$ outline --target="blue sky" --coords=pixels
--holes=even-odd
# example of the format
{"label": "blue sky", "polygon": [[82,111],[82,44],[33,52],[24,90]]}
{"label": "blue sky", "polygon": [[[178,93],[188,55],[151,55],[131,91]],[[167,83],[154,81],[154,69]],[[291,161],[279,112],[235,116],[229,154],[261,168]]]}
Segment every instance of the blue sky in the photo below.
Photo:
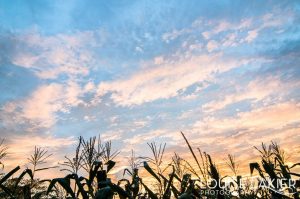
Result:
{"label": "blue sky", "polygon": [[184,131],[194,144],[220,158],[232,152],[241,160],[254,156],[252,146],[273,140],[277,141],[293,153],[299,152],[300,105],[299,101],[300,77],[300,5],[298,1],[132,1],[10,1],[0,0],[0,136],[5,138],[12,151],[8,164],[14,160],[25,162],[24,155],[30,153],[35,145],[46,146],[56,154],[54,158],[58,160],[70,152],[78,136],[88,137],[100,134],[103,140],[113,140],[114,145],[126,156],[133,147],[137,154],[144,152],[147,141],[168,142],[168,151],[187,152],[179,131]]}

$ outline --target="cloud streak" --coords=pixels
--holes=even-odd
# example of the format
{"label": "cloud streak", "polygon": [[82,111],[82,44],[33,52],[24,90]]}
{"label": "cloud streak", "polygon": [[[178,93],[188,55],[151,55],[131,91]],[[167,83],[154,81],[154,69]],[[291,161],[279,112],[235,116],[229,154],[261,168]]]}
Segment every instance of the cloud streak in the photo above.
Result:
{"label": "cloud streak", "polygon": [[166,99],[177,96],[181,90],[184,90],[188,87],[196,83],[205,81],[213,78],[214,74],[226,72],[226,71],[244,64],[248,62],[248,60],[227,60],[223,58],[221,54],[208,55],[204,54],[199,56],[194,56],[186,60],[180,60],[176,62],[171,61],[158,66],[153,66],[149,65],[148,67],[144,68],[128,78],[123,80],[118,80],[110,82],[103,82],[98,85],[97,98],[103,96],[109,93],[111,94],[111,99],[118,105],[124,106],[139,105],[147,102],[151,102],[160,99]]}
{"label": "cloud streak", "polygon": [[100,41],[95,39],[100,36],[100,31],[93,31],[79,32],[71,35],[65,34],[60,34],[53,36],[46,36],[42,35],[36,30],[32,30],[25,34],[21,35],[11,35],[14,45],[15,50],[11,58],[11,62],[16,65],[30,69],[40,78],[45,79],[56,79],[60,74],[65,74],[71,77],[82,76],[88,75],[91,66],[94,62],[92,51],[88,49],[101,45]]}

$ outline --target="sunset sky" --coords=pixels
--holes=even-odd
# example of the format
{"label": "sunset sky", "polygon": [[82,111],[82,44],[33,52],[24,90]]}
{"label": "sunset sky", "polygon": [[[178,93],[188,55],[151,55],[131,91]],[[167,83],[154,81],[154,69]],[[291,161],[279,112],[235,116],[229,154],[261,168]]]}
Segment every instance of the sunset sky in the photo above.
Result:
{"label": "sunset sky", "polygon": [[115,148],[121,150],[121,156],[127,156],[132,148],[139,154],[148,154],[147,142],[155,141],[159,143],[167,142],[167,153],[177,152],[184,155],[188,152],[179,131],[184,132],[192,144],[222,159],[230,152],[240,161],[251,159],[257,154],[253,148],[263,142],[277,141],[295,158],[300,157],[300,1],[200,1],[196,0],[182,1],[82,1],[50,1],[28,0],[10,1],[0,0],[0,136],[10,148],[10,154],[4,163],[9,166],[17,164],[24,165],[27,157],[33,150],[35,145],[47,147],[53,154],[53,164],[61,160],[65,154],[72,154],[78,136],[82,135],[86,138],[100,134],[103,140],[112,140]]}

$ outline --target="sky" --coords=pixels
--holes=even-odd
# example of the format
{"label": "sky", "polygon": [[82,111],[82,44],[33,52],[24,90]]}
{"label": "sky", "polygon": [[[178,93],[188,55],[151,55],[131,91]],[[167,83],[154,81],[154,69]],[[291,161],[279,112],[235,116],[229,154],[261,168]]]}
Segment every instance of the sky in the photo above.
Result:
{"label": "sky", "polygon": [[114,148],[121,150],[121,156],[127,156],[133,148],[137,154],[148,154],[147,142],[167,143],[167,155],[176,151],[183,156],[189,152],[179,132],[183,131],[193,145],[210,153],[221,160],[229,153],[235,155],[240,162],[247,161],[257,155],[252,146],[259,146],[261,142],[276,141],[282,146],[295,158],[300,158],[300,1],[263,1],[202,1],[196,0],[182,1],[178,0],[168,1],[96,1],[72,0],[60,1],[20,0],[12,1],[0,0],[0,136],[9,147],[10,153],[5,162],[8,167],[17,164],[26,164],[26,158],[33,150],[35,145],[45,147],[53,154],[52,159],[56,161],[62,161],[64,155],[73,153],[78,136],[90,137],[100,135],[103,141],[112,140]]}

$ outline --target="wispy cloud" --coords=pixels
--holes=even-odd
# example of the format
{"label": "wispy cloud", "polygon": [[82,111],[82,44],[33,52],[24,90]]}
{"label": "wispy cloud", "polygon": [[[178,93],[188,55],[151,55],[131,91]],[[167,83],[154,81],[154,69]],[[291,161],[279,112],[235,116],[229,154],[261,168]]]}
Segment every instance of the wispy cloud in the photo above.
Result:
{"label": "wispy cloud", "polygon": [[288,102],[284,103],[281,103],[260,108],[251,110],[252,111],[246,112],[238,113],[236,117],[220,119],[212,117],[203,118],[203,120],[199,121],[194,124],[195,130],[202,132],[203,134],[208,133],[212,133],[216,134],[225,133],[225,135],[227,131],[243,131],[241,132],[254,131],[259,133],[259,131],[280,129],[286,126],[295,124],[299,123],[300,108],[298,103],[292,102]]}
{"label": "wispy cloud", "polygon": [[[29,128],[26,130],[35,130],[35,128],[49,128],[53,126],[56,122],[57,118],[57,112],[66,113],[73,107],[78,105],[83,102],[80,98],[82,91],[80,86],[74,82],[70,82],[65,85],[56,83],[52,83],[47,85],[42,85],[37,88],[31,95],[24,99],[18,100],[14,102],[10,102],[4,105],[2,114],[14,114],[18,122],[23,123],[28,120]],[[8,120],[4,121],[4,123]]]}
{"label": "wispy cloud", "polygon": [[110,82],[101,82],[98,87],[98,97],[101,97],[107,94],[111,94],[111,99],[118,105],[125,106],[138,105],[146,102],[150,102],[159,99],[167,99],[178,95],[180,90],[183,90],[196,83],[204,81],[210,78],[215,74],[224,72],[243,64],[247,63],[247,60],[243,60],[223,59],[221,54],[220,54],[194,56],[186,60],[180,60],[176,62],[171,61],[162,65],[157,66],[149,64],[148,68],[144,68],[131,76],[123,80],[117,80]]}
{"label": "wispy cloud", "polygon": [[124,143],[129,144],[133,147],[139,143],[144,143],[145,145],[148,141],[149,143],[154,141],[158,142],[159,140],[162,142],[166,140],[166,139],[168,140],[168,144],[172,144],[173,141],[177,141],[182,138],[181,137],[179,133],[180,132],[170,132],[169,130],[165,129],[157,129],[146,133],[134,135],[132,138],[126,139],[125,138]]}
{"label": "wispy cloud", "polygon": [[240,85],[236,82],[232,85],[235,89],[235,92],[232,91],[228,94],[219,93],[215,98],[222,98],[218,100],[213,100],[207,103],[202,105],[202,109],[207,112],[213,112],[224,108],[229,105],[245,100],[251,100],[253,103],[265,100],[264,103],[268,102],[273,103],[277,102],[282,97],[286,96],[290,89],[299,87],[300,85],[298,81],[290,82],[282,82],[278,76],[268,76],[266,77],[260,77],[249,82],[246,86]]}
{"label": "wispy cloud", "polygon": [[85,76],[89,74],[90,67],[94,64],[94,60],[92,51],[88,49],[101,45],[101,41],[95,39],[100,35],[99,31],[91,31],[79,32],[70,35],[66,34],[60,34],[53,36],[46,36],[42,35],[36,30],[32,30],[25,34],[21,35],[11,35],[15,43],[15,51],[11,60],[16,65],[30,69],[40,78],[45,79],[54,79],[63,74],[73,77],[79,76]]}

